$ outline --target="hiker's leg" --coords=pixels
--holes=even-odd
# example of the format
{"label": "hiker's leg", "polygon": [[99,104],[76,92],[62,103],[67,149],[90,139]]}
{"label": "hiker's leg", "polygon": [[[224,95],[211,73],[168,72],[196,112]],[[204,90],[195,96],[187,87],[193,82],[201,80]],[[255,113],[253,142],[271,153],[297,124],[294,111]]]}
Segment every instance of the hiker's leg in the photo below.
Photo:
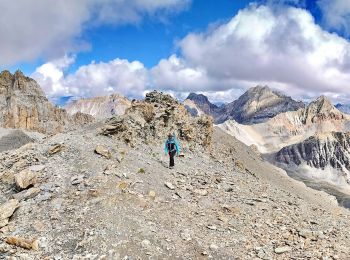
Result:
{"label": "hiker's leg", "polygon": [[170,167],[174,167],[174,158],[175,154],[176,153],[172,152],[170,154]]}

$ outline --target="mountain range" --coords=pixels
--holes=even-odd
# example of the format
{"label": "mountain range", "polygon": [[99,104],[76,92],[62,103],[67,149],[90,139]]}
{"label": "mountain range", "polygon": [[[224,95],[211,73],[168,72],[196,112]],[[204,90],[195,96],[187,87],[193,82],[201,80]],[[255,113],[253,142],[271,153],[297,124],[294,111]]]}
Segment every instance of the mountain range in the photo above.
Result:
{"label": "mountain range", "polygon": [[205,113],[213,116],[215,122],[219,124],[231,119],[232,119],[241,124],[254,124],[264,122],[280,113],[288,111],[294,111],[304,107],[304,103],[300,101],[296,101],[289,97],[277,91],[273,90],[266,86],[257,86],[248,90],[236,100],[223,106],[219,107],[209,102],[209,100],[204,96],[200,94],[199,95],[192,93],[185,99],[185,104],[193,111],[197,114]]}
{"label": "mountain range", "polygon": [[[283,169],[343,187],[349,181],[349,116],[336,109],[327,98],[323,96],[305,106],[281,94],[263,87],[251,89],[238,101],[222,106],[211,105],[204,95],[193,94],[183,103],[169,95],[156,91],[148,92],[144,99],[130,101],[118,95],[85,99],[69,104],[67,110],[57,108],[49,102],[36,82],[20,73],[2,72],[0,81],[0,257],[19,259],[142,259],[232,259],[315,259],[321,257],[347,259],[350,253],[350,215],[348,210],[338,206],[350,207],[350,201],[345,192],[325,190],[337,198],[339,205],[333,196],[307,187],[302,183],[289,177]],[[169,169],[169,157],[162,152],[168,133],[174,133],[181,144],[182,151],[175,159],[175,169]],[[247,124],[240,124],[232,119],[228,109],[236,103],[245,106],[235,114]],[[212,115],[229,119],[215,126]],[[290,110],[280,106],[287,103]],[[267,113],[270,105],[274,113]]]}

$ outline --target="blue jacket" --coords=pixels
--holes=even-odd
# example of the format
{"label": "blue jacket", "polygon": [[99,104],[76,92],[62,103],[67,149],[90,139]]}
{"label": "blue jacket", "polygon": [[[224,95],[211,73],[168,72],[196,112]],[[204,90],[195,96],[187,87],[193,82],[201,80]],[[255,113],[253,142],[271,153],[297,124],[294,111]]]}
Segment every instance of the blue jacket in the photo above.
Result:
{"label": "blue jacket", "polygon": [[181,150],[180,145],[178,141],[175,137],[173,137],[171,138],[169,140],[169,137],[166,141],[164,145],[164,149],[165,153],[169,153],[168,147],[168,143],[173,143],[175,144],[175,148],[178,155],[179,154]]}

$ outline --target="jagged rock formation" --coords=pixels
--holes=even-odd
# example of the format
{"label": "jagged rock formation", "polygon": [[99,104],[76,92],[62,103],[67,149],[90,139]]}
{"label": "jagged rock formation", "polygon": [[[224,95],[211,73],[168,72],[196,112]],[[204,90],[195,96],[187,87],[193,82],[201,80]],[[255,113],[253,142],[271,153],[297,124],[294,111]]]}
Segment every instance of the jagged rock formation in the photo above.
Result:
{"label": "jagged rock formation", "polygon": [[125,113],[125,110],[131,106],[131,102],[126,98],[122,96],[117,94],[112,94],[114,95],[107,96],[90,98],[86,98],[74,101],[65,106],[68,113],[72,115],[78,112],[90,115],[97,119],[104,119],[109,118],[115,115],[121,115]]}
{"label": "jagged rock formation", "polygon": [[216,118],[216,123],[222,123],[229,119],[233,119],[239,123],[246,124],[254,124],[264,122],[278,114],[288,111],[294,111],[304,107],[303,102],[299,102],[292,99],[292,98],[280,93],[280,92],[273,90],[266,86],[256,86],[258,87],[251,88],[235,101],[226,105],[225,107]]}
{"label": "jagged rock formation", "polygon": [[[300,143],[285,147],[278,152],[275,157],[276,161],[283,164],[301,166],[299,165],[306,164],[311,167],[324,170],[328,167],[332,168],[345,174],[345,176],[350,173],[350,133],[332,132],[331,133],[319,134],[311,137]],[[350,175],[348,175],[347,180],[350,184]]]}
{"label": "jagged rock formation", "polygon": [[336,104],[335,107],[340,111],[347,114],[350,114],[350,105],[338,104]]}
{"label": "jagged rock formation", "polygon": [[316,134],[328,133],[333,131],[338,132],[345,132],[350,131],[350,116],[343,113],[336,109],[326,97],[322,96],[313,102],[312,102],[305,108],[300,109],[296,111],[290,111],[279,114],[276,116],[263,123],[250,125],[243,125],[231,120],[227,121],[219,126],[225,131],[248,145],[255,144],[262,153],[276,152],[286,146],[300,142]]}
{"label": "jagged rock formation", "polygon": [[20,128],[45,133],[55,133],[60,132],[77,124],[92,122],[92,117],[86,115],[80,114],[70,117],[65,110],[53,106],[48,100],[36,81],[28,77],[24,76],[22,72],[18,71],[13,75],[7,71],[0,72],[0,126],[7,128]]}
{"label": "jagged rock formation", "polygon": [[213,129],[211,117],[205,115],[195,118],[191,117],[184,106],[170,96],[156,91],[146,94],[145,101],[134,101],[129,109],[127,109],[125,115],[118,117],[114,117],[107,121],[101,132],[103,135],[114,135],[132,145],[141,141],[150,142],[162,142],[168,133],[175,133],[178,138],[192,147],[196,145],[200,145],[206,147],[210,147]]}

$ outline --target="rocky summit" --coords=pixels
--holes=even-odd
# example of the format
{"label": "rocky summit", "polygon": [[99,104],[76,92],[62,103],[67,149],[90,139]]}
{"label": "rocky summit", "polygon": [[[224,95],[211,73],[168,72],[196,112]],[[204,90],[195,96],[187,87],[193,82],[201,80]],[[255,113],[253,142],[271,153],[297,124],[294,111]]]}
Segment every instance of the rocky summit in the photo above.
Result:
{"label": "rocky summit", "polygon": [[14,75],[7,71],[0,72],[0,126],[7,128],[20,128],[45,133],[56,133],[75,126],[90,122],[93,120],[90,116],[80,113],[69,116],[65,110],[56,107],[50,103],[38,84],[31,78],[24,76],[22,72],[17,71]]}
{"label": "rocky summit", "polygon": [[184,105],[183,105],[169,95],[154,91],[147,94],[144,101],[136,101],[132,102],[131,107],[127,109],[124,115],[114,117],[108,120],[101,130],[101,133],[105,135],[112,135],[116,138],[120,139],[133,146],[141,142],[158,142],[170,133],[174,133],[183,143],[186,147],[191,148],[197,145],[210,148],[213,128],[211,117],[204,115],[197,117],[192,117],[188,112]]}

